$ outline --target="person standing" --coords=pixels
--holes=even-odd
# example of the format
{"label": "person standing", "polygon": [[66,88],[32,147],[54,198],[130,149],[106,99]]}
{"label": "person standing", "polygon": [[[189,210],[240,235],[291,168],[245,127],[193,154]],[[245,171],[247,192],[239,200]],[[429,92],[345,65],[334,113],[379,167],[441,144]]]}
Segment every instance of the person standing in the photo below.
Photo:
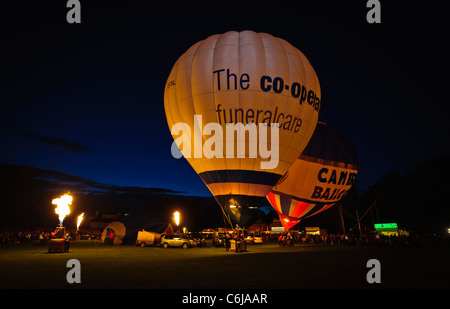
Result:
{"label": "person standing", "polygon": [[70,233],[67,233],[64,238],[64,252],[69,252],[70,243],[72,239],[70,235],[68,234]]}
{"label": "person standing", "polygon": [[230,240],[230,236],[229,233],[226,233],[225,236],[225,245],[226,251],[230,251],[231,244]]}
{"label": "person standing", "polygon": [[114,245],[114,239],[115,235],[113,231],[111,231],[108,236],[108,244],[110,245]]}

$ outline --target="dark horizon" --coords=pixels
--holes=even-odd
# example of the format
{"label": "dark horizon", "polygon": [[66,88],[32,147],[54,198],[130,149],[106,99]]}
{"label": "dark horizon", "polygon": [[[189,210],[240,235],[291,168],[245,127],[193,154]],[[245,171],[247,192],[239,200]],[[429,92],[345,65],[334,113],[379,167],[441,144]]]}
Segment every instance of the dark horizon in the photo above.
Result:
{"label": "dark horizon", "polygon": [[[227,227],[219,206],[212,196],[192,196],[188,194],[161,188],[123,187],[98,183],[88,179],[59,172],[43,170],[31,167],[0,164],[0,205],[2,209],[0,228],[22,228],[51,227],[58,221],[51,200],[67,192],[71,192],[74,197],[71,213],[66,219],[68,228],[74,227],[76,217],[82,212],[86,212],[87,223],[97,211],[105,213],[125,213],[138,216],[145,214],[158,217],[164,216],[169,221],[175,209],[182,212],[190,229],[194,230],[213,227]],[[440,207],[440,191],[450,188],[446,175],[450,173],[446,164],[450,156],[424,162],[416,167],[415,171],[403,175],[392,170],[371,188],[362,192],[352,189],[342,200],[326,211],[312,217],[303,219],[295,228],[303,228],[307,226],[319,226],[327,228],[331,233],[337,233],[341,228],[339,209],[341,206],[345,214],[346,227],[351,228],[355,223],[355,211],[359,212],[362,226],[367,232],[372,229],[374,223],[387,222],[397,222],[401,228],[419,233],[430,233],[445,234],[448,227],[448,208]],[[279,216],[269,204],[262,208],[258,216],[260,220],[270,223]],[[409,193],[408,188],[413,188],[414,194]],[[362,217],[370,210],[369,215]]]}

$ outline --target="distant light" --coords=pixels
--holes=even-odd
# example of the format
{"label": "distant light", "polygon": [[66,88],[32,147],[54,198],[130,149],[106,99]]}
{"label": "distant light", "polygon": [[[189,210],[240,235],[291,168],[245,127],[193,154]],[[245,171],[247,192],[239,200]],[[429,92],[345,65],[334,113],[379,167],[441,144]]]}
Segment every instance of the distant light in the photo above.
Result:
{"label": "distant light", "polygon": [[228,206],[231,208],[236,208],[238,206],[232,205]]}
{"label": "distant light", "polygon": [[375,229],[378,230],[393,229],[397,229],[398,226],[397,223],[382,223],[378,224],[374,224]]}
{"label": "distant light", "polygon": [[450,228],[448,228],[448,232],[450,235]]}

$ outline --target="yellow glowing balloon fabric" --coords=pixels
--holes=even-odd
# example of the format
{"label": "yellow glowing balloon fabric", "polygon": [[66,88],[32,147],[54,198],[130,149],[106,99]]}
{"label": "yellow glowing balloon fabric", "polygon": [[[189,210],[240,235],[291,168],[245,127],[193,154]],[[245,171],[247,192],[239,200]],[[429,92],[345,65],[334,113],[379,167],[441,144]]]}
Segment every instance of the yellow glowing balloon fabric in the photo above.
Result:
{"label": "yellow glowing balloon fabric", "polygon": [[323,123],[318,123],[316,129],[307,146],[300,156],[292,165],[286,174],[272,190],[267,197],[271,204],[279,214],[281,222],[287,230],[297,224],[301,219],[312,216],[329,208],[342,198],[352,186],[356,178],[358,161],[356,149],[348,137],[336,129]]}
{"label": "yellow glowing balloon fabric", "polygon": [[[164,97],[166,117],[177,147],[203,180],[217,200],[233,221],[241,226],[248,224],[259,206],[267,202],[265,197],[306,146],[316,126],[321,102],[321,93],[317,75],[305,56],[300,51],[284,40],[265,33],[258,33],[251,31],[237,32],[232,31],[222,34],[217,34],[197,43],[181,56],[175,64],[167,80]],[[243,142],[233,141],[230,146],[219,147],[219,140],[232,141],[236,134],[226,134],[230,124],[239,124],[246,127],[235,127],[237,135],[247,132],[251,124],[260,129],[262,124],[266,124],[268,146],[264,151],[256,146],[261,139],[261,135],[250,136]],[[279,122],[278,135],[270,124]],[[245,155],[238,156],[239,147],[245,150]],[[217,123],[220,129],[207,125],[211,123]],[[277,145],[276,151],[269,146]],[[181,123],[185,126],[175,126]]]}

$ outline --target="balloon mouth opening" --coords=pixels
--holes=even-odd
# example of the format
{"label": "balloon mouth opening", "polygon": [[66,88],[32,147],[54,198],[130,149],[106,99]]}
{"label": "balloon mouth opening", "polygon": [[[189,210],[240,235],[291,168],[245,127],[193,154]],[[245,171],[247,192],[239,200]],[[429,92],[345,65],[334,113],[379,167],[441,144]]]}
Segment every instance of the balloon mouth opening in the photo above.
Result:
{"label": "balloon mouth opening", "polygon": [[224,214],[227,218],[229,224],[233,227],[238,226],[243,228],[248,227],[252,224],[257,221],[258,217],[258,211],[259,207],[264,206],[269,206],[265,197],[252,196],[238,195],[219,195],[214,197],[222,209]]}
{"label": "balloon mouth opening", "polygon": [[300,218],[296,218],[292,217],[279,213],[278,213],[280,220],[280,221],[286,231],[290,229],[299,223],[301,220]]}

